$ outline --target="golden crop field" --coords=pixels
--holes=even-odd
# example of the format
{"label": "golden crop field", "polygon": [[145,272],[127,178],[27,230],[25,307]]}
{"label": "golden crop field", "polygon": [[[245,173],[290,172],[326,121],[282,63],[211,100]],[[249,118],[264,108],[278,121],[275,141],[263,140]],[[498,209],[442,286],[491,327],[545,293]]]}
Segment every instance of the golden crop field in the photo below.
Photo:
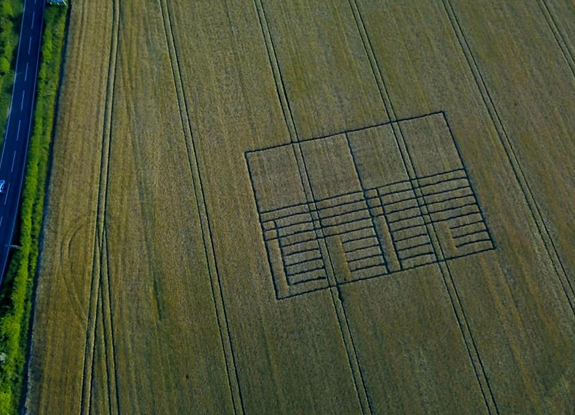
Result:
{"label": "golden crop field", "polygon": [[75,1],[72,6],[35,301],[25,409],[33,414],[574,414],[575,397],[575,4],[570,0],[227,0]]}

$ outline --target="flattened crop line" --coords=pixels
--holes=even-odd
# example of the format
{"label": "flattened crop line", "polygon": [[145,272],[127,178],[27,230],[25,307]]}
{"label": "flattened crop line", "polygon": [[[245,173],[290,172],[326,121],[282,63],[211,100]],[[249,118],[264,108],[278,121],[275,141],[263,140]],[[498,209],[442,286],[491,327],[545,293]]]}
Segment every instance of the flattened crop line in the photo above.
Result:
{"label": "flattened crop line", "polygon": [[[118,49],[120,26],[120,5],[118,0],[111,0],[113,5],[112,28],[110,43],[110,52],[104,113],[102,143],[100,161],[99,182],[97,194],[97,206],[95,222],[92,267],[92,277],[87,324],[85,346],[85,355],[82,378],[82,390],[79,411],[80,415],[90,413],[91,392],[95,349],[97,310],[102,282],[102,260],[104,240],[105,213],[108,188],[110,151],[111,143],[112,118],[118,59]],[[114,402],[116,413],[120,414],[119,403],[119,398],[117,389],[113,392],[109,389],[109,398],[112,402],[112,393],[116,398]],[[112,375],[115,379],[107,384],[117,385],[116,380],[115,365],[114,371],[110,371],[107,359],[106,364],[109,379]]]}
{"label": "flattened crop line", "polygon": [[565,40],[565,37],[555,19],[554,16],[549,7],[546,0],[537,0],[537,2],[554,37],[574,77],[575,77],[575,59],[571,50],[569,46]]}
{"label": "flattened crop line", "polygon": [[479,66],[467,39],[450,0],[442,0],[443,7],[466,60],[488,113],[497,133],[502,146],[511,166],[541,237],[545,248],[552,263],[572,311],[575,315],[575,290],[569,279],[561,258],[545,222],[526,176],[520,163],[519,158],[496,107]]}
{"label": "flattened crop line", "polygon": [[[112,310],[113,306],[112,293],[110,279],[110,263],[108,231],[106,218],[104,218],[105,222],[104,229],[103,243],[101,251],[101,264],[100,268],[101,272],[102,298],[103,302],[102,306],[103,324],[105,351],[106,367],[108,375],[107,378],[109,409],[111,415],[119,415],[120,411],[119,392],[117,383],[118,379],[117,370],[117,356],[115,348],[115,335]],[[106,206],[108,199],[108,193],[106,190]]]}
{"label": "flattened crop line", "polygon": [[192,184],[201,226],[204,251],[207,261],[214,307],[217,320],[228,380],[228,384],[235,414],[245,414],[244,402],[235,359],[233,339],[230,331],[225,302],[222,291],[222,284],[213,243],[213,237],[206,199],[203,186],[199,161],[197,154],[194,131],[191,122],[185,88],[180,67],[180,61],[176,46],[170,7],[165,0],[160,0],[160,5],[164,28],[171,66],[174,84],[178,100],[182,130],[184,135],[189,167],[192,178]]}
{"label": "flattened crop line", "polygon": [[[96,338],[101,338],[104,343],[102,344],[95,340],[95,350],[92,356],[92,367],[96,367],[96,355],[99,351],[102,355],[99,357],[107,360],[108,352],[105,346],[106,342],[106,334],[102,325],[104,321],[103,309],[104,299],[103,287],[100,286],[96,310],[97,315],[96,322]],[[100,368],[103,370],[102,379],[98,379],[93,376],[91,380],[92,386],[99,383],[98,380],[104,380],[109,388],[110,378],[110,374],[107,365],[103,365],[105,366]],[[98,402],[94,394],[90,394],[89,398],[90,400],[87,404],[91,411],[94,406],[98,407],[99,406],[103,407],[105,406],[103,402]],[[107,400],[107,409],[109,414],[113,414],[114,412],[112,408],[112,401],[109,397]]]}
{"label": "flattened crop line", "polygon": [[[98,315],[101,307],[100,298],[100,294],[98,280],[95,276],[96,272],[95,264],[93,262],[92,275],[92,288],[91,286],[88,320],[86,331],[85,357],[82,380],[83,381],[82,390],[82,396],[80,406],[80,414],[86,413],[90,412],[92,396],[91,393],[93,374],[95,363],[95,346],[96,342],[95,338],[98,325]],[[98,243],[98,238],[96,235],[94,243]],[[91,303],[93,297],[95,304]],[[93,320],[93,327],[90,326]]]}
{"label": "flattened crop line", "polygon": [[[481,392],[485,406],[490,414],[499,413],[496,401],[472,332],[467,319],[451,270],[445,261],[437,261],[441,273],[443,282],[451,303],[455,318],[458,324],[468,356]],[[400,151],[404,167],[410,178],[410,184],[420,188],[428,186],[419,184],[411,156],[400,125],[392,122],[397,118],[394,108],[383,74],[381,67],[376,55],[360,9],[356,0],[348,0],[355,21],[373,72],[374,77],[383,101],[386,112],[393,128],[393,134],[397,145]],[[424,226],[431,237],[432,246],[439,246],[436,252],[441,253],[442,259],[446,257],[440,244],[434,242],[438,235],[433,222]],[[419,207],[419,199],[416,199]]]}
{"label": "flattened crop line", "polygon": [[[253,0],[253,2],[262,34],[279,100],[290,137],[291,142],[295,144],[291,146],[297,163],[301,182],[307,202],[319,202],[319,200],[315,197],[309,176],[309,171],[302,151],[296,123],[294,119],[283,78],[280,64],[262,0]],[[327,259],[326,272],[330,288],[329,290],[347,358],[357,398],[363,414],[369,414],[373,413],[372,405],[357,352],[356,347],[343,301],[342,291],[336,286],[334,266],[324,238],[320,238],[316,230],[316,235],[323,257]],[[323,231],[321,225],[319,231]]]}

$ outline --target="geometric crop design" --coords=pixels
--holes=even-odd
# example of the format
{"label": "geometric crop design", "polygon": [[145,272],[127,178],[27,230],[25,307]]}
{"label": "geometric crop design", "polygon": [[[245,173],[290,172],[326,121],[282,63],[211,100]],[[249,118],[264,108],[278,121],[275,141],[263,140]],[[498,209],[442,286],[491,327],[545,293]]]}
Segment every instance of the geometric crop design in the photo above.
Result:
{"label": "geometric crop design", "polygon": [[[343,284],[385,275],[494,249],[494,243],[444,113],[435,113],[428,115],[310,140],[247,152],[246,156],[277,299],[282,299]],[[397,139],[398,132],[406,145],[401,149]]]}

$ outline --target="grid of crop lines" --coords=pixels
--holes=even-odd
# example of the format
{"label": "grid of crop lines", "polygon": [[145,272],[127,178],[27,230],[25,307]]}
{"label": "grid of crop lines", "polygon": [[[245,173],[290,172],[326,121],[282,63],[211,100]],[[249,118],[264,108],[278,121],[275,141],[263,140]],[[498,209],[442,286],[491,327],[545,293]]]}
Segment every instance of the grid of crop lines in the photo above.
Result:
{"label": "grid of crop lines", "polygon": [[[399,127],[414,133],[407,137],[413,149],[410,158],[419,160],[418,170],[425,171],[424,175],[409,178],[399,148],[394,145],[391,123],[300,143],[311,187],[323,186],[327,190],[318,198],[307,201],[294,154],[294,143],[247,153],[263,234],[265,239],[277,297],[282,298],[330,287],[326,262],[338,257],[338,249],[344,261],[335,265],[335,284],[342,284],[375,277],[490,250],[495,246],[476,196],[443,112],[395,122]],[[322,147],[338,154],[340,175],[322,169]],[[432,146],[445,155],[449,155],[450,165],[446,166],[429,157],[427,148],[416,148],[422,145]],[[418,137],[418,129],[437,132],[429,137]],[[385,164],[400,167],[387,172],[379,167]],[[327,256],[323,255],[319,238],[328,246]],[[279,193],[290,194],[289,203]],[[436,238],[432,237],[431,227],[436,230]]]}

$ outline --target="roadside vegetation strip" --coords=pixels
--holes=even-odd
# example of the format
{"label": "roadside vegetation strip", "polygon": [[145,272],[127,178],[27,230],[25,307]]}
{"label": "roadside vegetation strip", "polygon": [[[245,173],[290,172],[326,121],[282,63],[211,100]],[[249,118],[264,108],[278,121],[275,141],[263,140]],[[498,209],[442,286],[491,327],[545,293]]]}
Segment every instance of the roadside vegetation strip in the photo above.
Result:
{"label": "roadside vegetation strip", "polygon": [[16,413],[20,400],[30,317],[32,292],[38,254],[40,232],[43,215],[43,206],[48,166],[49,152],[52,133],[64,39],[67,9],[62,7],[48,7],[45,12],[45,26],[42,44],[36,105],[31,137],[29,146],[25,180],[22,197],[21,216],[19,244],[21,248],[16,251],[11,261],[0,297],[0,414]]}
{"label": "roadside vegetation strip", "polygon": [[14,70],[16,59],[16,51],[18,43],[20,24],[22,13],[23,2],[20,0],[0,0],[0,144],[4,138],[5,128],[14,76]]}

